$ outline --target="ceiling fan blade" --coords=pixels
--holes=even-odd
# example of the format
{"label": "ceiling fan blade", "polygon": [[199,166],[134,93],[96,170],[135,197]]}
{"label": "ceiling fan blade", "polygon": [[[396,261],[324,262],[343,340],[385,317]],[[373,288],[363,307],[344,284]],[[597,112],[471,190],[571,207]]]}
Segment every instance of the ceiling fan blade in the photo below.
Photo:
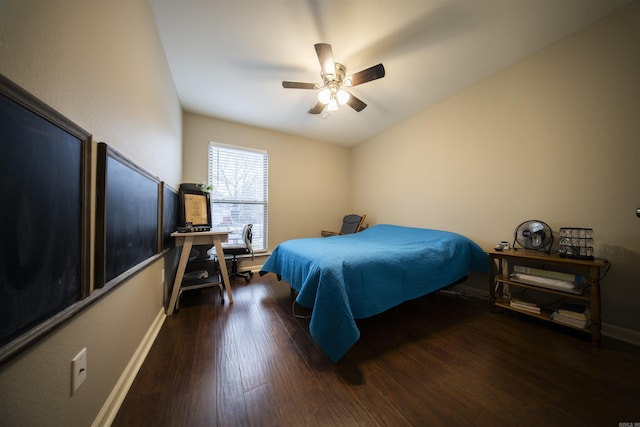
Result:
{"label": "ceiling fan blade", "polygon": [[283,81],[282,84],[283,88],[304,89],[316,89],[316,85],[313,83],[295,82],[287,81]]}
{"label": "ceiling fan blade", "polygon": [[350,95],[346,103],[356,111],[359,112],[366,108],[367,104],[365,103],[361,100],[350,93],[349,95]]}
{"label": "ceiling fan blade", "polygon": [[324,109],[326,106],[327,105],[319,101],[307,112],[310,114],[321,114]]}
{"label": "ceiling fan blade", "polygon": [[346,80],[350,80],[351,82],[350,86],[352,87],[374,80],[381,78],[385,76],[385,70],[383,64],[378,64],[376,65],[356,73],[346,78]]}
{"label": "ceiling fan blade", "polygon": [[331,45],[326,43],[319,43],[314,45],[321,67],[321,69],[324,75],[328,75],[335,76],[335,66],[333,54]]}

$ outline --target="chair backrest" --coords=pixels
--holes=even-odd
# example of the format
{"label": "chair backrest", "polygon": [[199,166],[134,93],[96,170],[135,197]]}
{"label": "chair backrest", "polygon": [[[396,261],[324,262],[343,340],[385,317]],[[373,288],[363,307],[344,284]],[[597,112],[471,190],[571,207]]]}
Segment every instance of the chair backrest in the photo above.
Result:
{"label": "chair backrest", "polygon": [[244,226],[242,234],[242,238],[245,245],[247,247],[248,253],[253,253],[252,246],[252,229],[253,225],[252,224],[248,224]]}
{"label": "chair backrest", "polygon": [[357,233],[360,229],[364,220],[365,216],[361,216],[356,214],[349,214],[344,217],[342,226],[339,234],[352,234]]}

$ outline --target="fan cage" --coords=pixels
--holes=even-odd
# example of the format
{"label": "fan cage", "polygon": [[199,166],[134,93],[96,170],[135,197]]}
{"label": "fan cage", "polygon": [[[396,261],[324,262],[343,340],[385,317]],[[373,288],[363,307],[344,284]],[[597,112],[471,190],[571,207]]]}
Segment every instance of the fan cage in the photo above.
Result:
{"label": "fan cage", "polygon": [[[553,245],[554,239],[553,232],[548,224],[543,221],[532,219],[523,222],[516,227],[514,234],[514,240],[512,248],[515,250],[518,250],[517,244],[523,249],[544,252],[548,254],[551,253],[551,249]],[[535,223],[539,224],[548,234],[545,233],[544,239],[541,247],[536,248],[528,246],[520,241],[519,235],[519,231],[525,227],[529,227],[530,225]]]}
{"label": "fan cage", "polygon": [[559,256],[569,258],[575,259],[594,260],[594,248],[593,229],[589,228],[582,228],[564,227],[560,229]]}

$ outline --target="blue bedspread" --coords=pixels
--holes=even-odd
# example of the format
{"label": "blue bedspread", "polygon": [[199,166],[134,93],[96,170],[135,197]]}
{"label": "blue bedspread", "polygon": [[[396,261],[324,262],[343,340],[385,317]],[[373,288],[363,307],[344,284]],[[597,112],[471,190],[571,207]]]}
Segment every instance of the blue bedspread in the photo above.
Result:
{"label": "blue bedspread", "polygon": [[312,309],[309,329],[312,337],[335,364],[357,341],[361,335],[354,320],[378,314],[404,302],[438,290],[475,271],[482,272],[488,271],[488,256],[477,244],[462,235],[444,231],[388,225],[375,225],[360,233],[340,236],[297,239],[284,242],[277,246],[262,268],[262,272],[272,272],[279,275],[299,292],[296,301],[301,305]]}

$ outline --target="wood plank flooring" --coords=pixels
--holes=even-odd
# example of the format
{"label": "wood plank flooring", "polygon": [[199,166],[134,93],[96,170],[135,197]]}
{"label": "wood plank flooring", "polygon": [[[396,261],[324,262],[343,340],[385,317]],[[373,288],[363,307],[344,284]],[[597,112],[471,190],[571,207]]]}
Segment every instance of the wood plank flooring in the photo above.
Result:
{"label": "wood plank flooring", "polygon": [[[308,320],[293,316],[288,284],[269,274],[245,284],[243,280],[232,281],[235,304],[221,305],[216,288],[184,294],[179,313],[167,319],[118,413],[113,426],[617,426],[627,422],[640,422],[640,349],[605,338],[601,347],[594,347],[586,335],[514,315],[491,313],[485,301],[439,293],[411,301],[377,316],[358,321],[362,339],[334,366],[308,335]],[[297,315],[306,311],[296,305]]]}

